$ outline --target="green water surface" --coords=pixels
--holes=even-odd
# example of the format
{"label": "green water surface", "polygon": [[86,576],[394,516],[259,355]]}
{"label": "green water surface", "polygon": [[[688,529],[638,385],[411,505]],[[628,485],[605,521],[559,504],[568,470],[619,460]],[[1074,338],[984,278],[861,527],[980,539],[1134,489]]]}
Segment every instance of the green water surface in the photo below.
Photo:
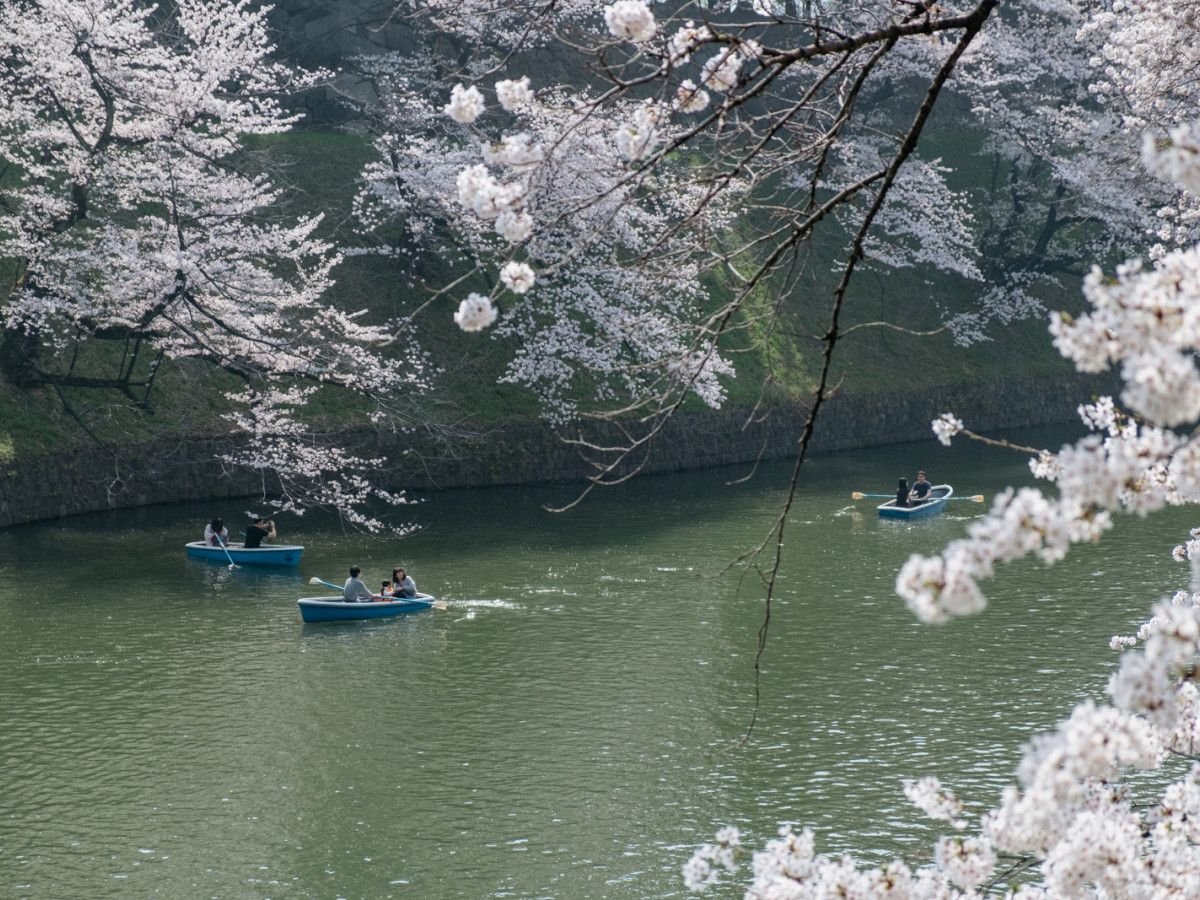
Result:
{"label": "green water surface", "polygon": [[[1107,638],[1131,631],[1159,595],[1186,586],[1187,572],[1168,555],[1195,521],[1185,510],[1119,526],[1116,540],[1082,548],[1058,566],[1014,563],[986,586],[993,603],[983,616],[936,628],[918,625],[891,591],[898,566],[913,552],[931,552],[958,536],[983,507],[962,501],[943,517],[915,524],[878,520],[873,501],[851,502],[851,490],[885,491],[920,467],[965,495],[1033,482],[1022,457],[987,448],[944,449],[932,443],[818,457],[806,474],[787,529],[785,559],[764,656],[756,725],[743,743],[755,705],[754,657],[765,604],[757,574],[730,564],[767,535],[789,467],[773,465],[739,486],[737,468],[649,478],[597,494],[567,514],[549,514],[542,505],[569,500],[576,485],[431,493],[407,512],[424,530],[399,543],[346,532],[332,518],[281,519],[281,538],[307,547],[298,570],[236,568],[184,559],[183,547],[213,514],[237,522],[248,500],[147,508],[0,530],[0,897],[640,898],[684,896],[680,866],[722,824],[737,824],[751,844],[762,844],[783,821],[815,828],[821,849],[924,862],[939,831],[902,798],[900,779],[936,773],[971,802],[990,805],[1011,776],[1023,742],[1086,696],[1099,696],[1115,660]],[[356,562],[370,585],[406,563],[421,589],[449,600],[449,609],[378,622],[304,626],[295,605],[313,575],[340,582]],[[1022,438],[1056,448],[1068,435],[1042,432]]]}

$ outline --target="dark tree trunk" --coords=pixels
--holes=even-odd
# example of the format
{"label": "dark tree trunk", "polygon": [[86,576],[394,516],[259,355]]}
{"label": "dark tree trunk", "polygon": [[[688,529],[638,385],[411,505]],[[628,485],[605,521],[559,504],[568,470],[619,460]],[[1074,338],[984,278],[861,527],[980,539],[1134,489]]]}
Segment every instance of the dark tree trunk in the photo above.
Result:
{"label": "dark tree trunk", "polygon": [[39,342],[36,334],[30,334],[22,330],[4,330],[0,335],[0,373],[7,382],[16,386],[27,386],[40,382],[37,369],[39,353]]}

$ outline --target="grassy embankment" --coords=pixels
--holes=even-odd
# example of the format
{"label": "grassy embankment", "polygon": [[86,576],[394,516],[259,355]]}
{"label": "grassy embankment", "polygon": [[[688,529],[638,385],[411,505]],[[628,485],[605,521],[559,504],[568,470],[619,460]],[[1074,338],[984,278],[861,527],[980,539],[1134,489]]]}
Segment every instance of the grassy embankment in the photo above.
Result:
{"label": "grassy embankment", "polygon": [[[132,442],[191,434],[212,435],[223,433],[221,390],[235,383],[198,365],[164,365],[147,411],[131,410],[126,398],[96,390],[65,389],[66,407],[51,388],[19,389],[0,382],[0,458],[74,448],[92,443],[86,430],[105,441]],[[834,377],[852,392],[916,392],[936,385],[969,383],[1018,374],[1033,376],[1064,372],[1066,367],[1049,346],[1044,321],[1014,323],[990,341],[965,349],[956,347],[947,333],[923,338],[879,328],[857,330],[840,344]],[[725,348],[739,371],[729,386],[729,404],[742,407],[755,403],[767,375],[775,386],[768,398],[782,401],[806,395],[820,366],[820,334],[827,328],[833,276],[830,270],[843,238],[819,237],[809,272],[784,305],[785,315],[773,326],[749,318],[747,327],[732,334]],[[444,297],[421,315],[422,344],[441,373],[432,392],[419,402],[420,415],[435,421],[485,423],[533,420],[537,406],[525,390],[495,383],[513,347],[486,335],[465,335],[451,321],[453,301]],[[325,213],[324,232],[332,238],[349,239],[348,209],[357,174],[372,152],[363,138],[343,133],[301,130],[258,142],[280,165],[277,181],[291,190],[288,213]],[[935,329],[946,312],[968,309],[981,286],[927,271],[877,272],[865,266],[854,281],[841,326],[886,320],[917,330]],[[414,308],[426,298],[414,295],[398,260],[362,256],[349,259],[339,273],[332,301],[346,309],[370,308],[372,317],[391,318]],[[362,408],[331,390],[319,396],[308,413],[315,422],[353,427],[361,418]],[[420,259],[421,277],[430,285],[446,284],[455,269],[454,260]],[[120,363],[120,348],[108,346],[93,349],[98,364],[113,369]],[[763,287],[750,299],[751,316],[769,308],[775,301]],[[968,181],[975,176],[968,165],[960,177]],[[939,148],[948,156],[967,147]],[[1051,305],[1075,304],[1071,297]]]}

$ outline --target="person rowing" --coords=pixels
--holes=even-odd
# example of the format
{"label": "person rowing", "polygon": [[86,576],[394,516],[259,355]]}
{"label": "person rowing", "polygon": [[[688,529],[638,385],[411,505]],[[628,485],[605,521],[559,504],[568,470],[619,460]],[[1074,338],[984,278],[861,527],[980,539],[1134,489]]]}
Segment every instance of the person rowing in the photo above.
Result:
{"label": "person rowing", "polygon": [[925,471],[919,470],[912,486],[910,494],[910,500],[916,505],[926,502],[929,498],[929,493],[932,488],[931,483],[927,480]]}
{"label": "person rowing", "polygon": [[377,599],[371,592],[360,578],[361,570],[357,565],[349,568],[349,577],[346,582],[343,591],[344,602],[368,602]]}

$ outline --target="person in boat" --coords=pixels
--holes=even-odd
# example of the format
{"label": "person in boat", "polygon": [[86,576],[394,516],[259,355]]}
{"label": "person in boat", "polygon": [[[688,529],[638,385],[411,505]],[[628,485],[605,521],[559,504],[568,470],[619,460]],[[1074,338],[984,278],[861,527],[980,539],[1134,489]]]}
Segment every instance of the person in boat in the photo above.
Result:
{"label": "person in boat", "polygon": [[380,593],[381,597],[388,599],[392,597],[394,592],[392,582],[387,581],[383,581]]}
{"label": "person in boat", "polygon": [[925,472],[922,470],[917,472],[917,476],[912,486],[910,496],[913,505],[917,505],[925,502],[930,499],[931,483],[927,480]]}
{"label": "person in boat", "polygon": [[416,597],[417,592],[414,580],[408,575],[403,567],[396,567],[393,571],[392,575],[393,589],[393,595],[411,598]]}
{"label": "person in boat", "polygon": [[900,478],[899,483],[894,502],[894,506],[898,508],[907,508],[911,506],[909,485],[906,478]]}
{"label": "person in boat", "polygon": [[363,581],[359,577],[362,570],[357,566],[352,566],[349,570],[349,577],[345,584],[343,593],[344,601],[348,602],[371,601],[374,597]]}
{"label": "person in boat", "polygon": [[223,522],[223,518],[217,517],[206,525],[204,533],[204,543],[210,546],[228,546],[228,531]]}
{"label": "person in boat", "polygon": [[262,517],[258,517],[248,526],[245,533],[244,549],[256,549],[261,547],[263,541],[273,541],[277,539],[277,533],[273,520],[267,520]]}

